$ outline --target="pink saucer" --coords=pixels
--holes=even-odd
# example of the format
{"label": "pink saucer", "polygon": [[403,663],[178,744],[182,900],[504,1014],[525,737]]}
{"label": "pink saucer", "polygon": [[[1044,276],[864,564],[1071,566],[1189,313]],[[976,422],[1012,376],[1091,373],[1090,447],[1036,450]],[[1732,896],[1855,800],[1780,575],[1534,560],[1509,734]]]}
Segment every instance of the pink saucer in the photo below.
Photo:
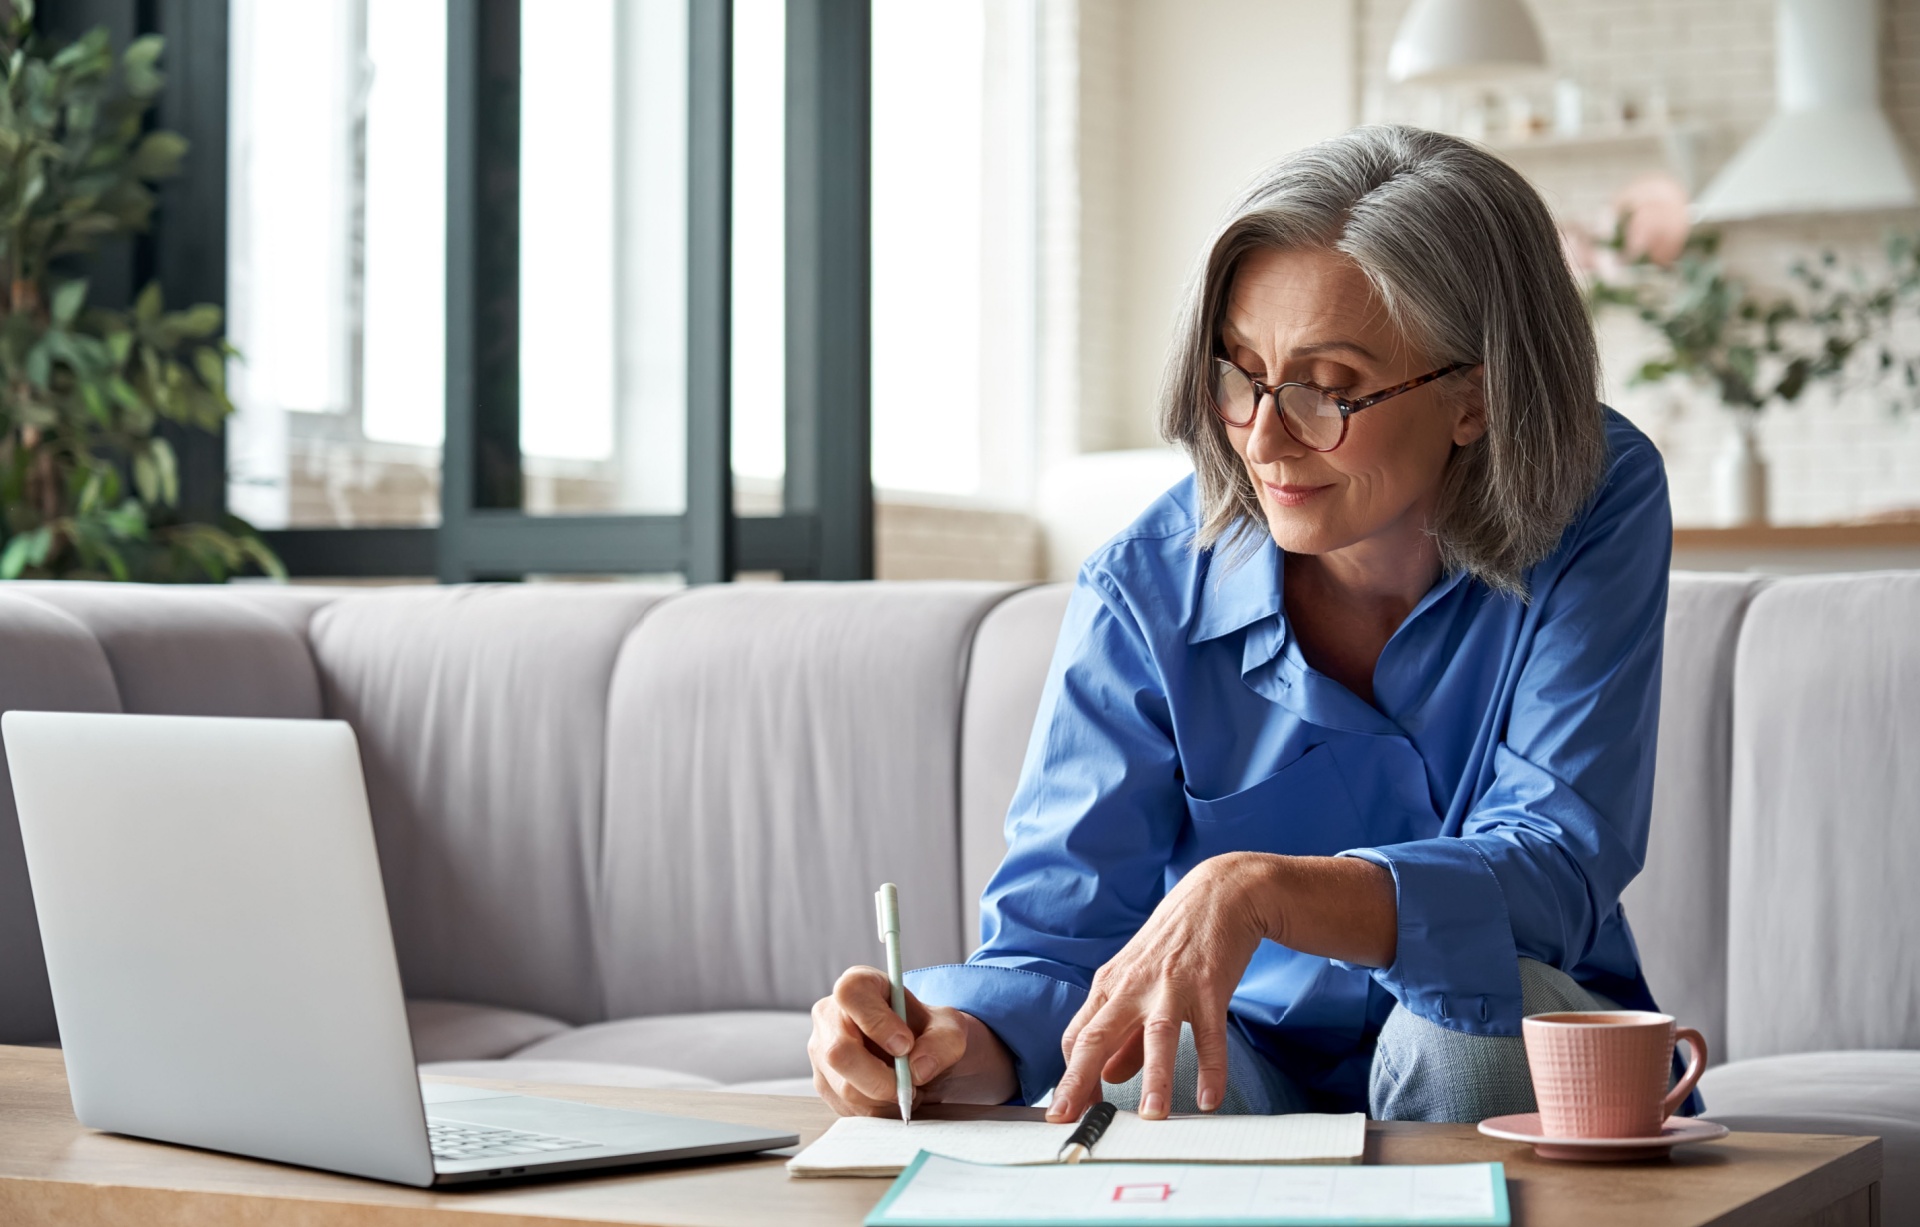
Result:
{"label": "pink saucer", "polygon": [[1543,1158],[1582,1161],[1621,1161],[1666,1157],[1673,1146],[1720,1139],[1730,1132],[1725,1126],[1715,1122],[1675,1116],[1666,1120],[1659,1135],[1652,1137],[1611,1138],[1553,1138],[1542,1135],[1540,1114],[1526,1113],[1489,1118],[1478,1125],[1479,1132],[1490,1137],[1533,1145],[1537,1154]]}

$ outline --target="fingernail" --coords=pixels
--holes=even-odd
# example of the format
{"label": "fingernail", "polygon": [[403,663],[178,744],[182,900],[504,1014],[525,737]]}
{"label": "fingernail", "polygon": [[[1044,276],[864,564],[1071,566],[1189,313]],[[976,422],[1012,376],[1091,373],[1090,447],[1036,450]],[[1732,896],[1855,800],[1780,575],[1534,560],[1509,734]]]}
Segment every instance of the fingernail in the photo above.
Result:
{"label": "fingernail", "polygon": [[1198,1094],[1198,1106],[1201,1112],[1212,1112],[1216,1106],[1217,1094],[1211,1087],[1201,1089]]}
{"label": "fingernail", "polygon": [[912,1044],[911,1039],[907,1037],[896,1035],[893,1039],[889,1040],[886,1045],[887,1051],[894,1056],[904,1056],[911,1050]]}
{"label": "fingernail", "polygon": [[1156,1117],[1164,1114],[1164,1096],[1158,1092],[1150,1092],[1143,1098],[1141,1115],[1149,1117]]}
{"label": "fingernail", "polygon": [[936,1062],[929,1054],[923,1054],[911,1062],[912,1075],[916,1083],[924,1082],[933,1074]]}

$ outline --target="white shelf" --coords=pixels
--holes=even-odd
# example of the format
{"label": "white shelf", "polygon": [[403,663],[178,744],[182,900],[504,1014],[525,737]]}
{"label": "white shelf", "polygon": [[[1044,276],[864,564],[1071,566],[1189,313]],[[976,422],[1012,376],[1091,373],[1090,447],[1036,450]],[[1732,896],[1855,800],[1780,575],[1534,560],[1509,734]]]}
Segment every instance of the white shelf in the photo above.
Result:
{"label": "white shelf", "polygon": [[1503,156],[1533,153],[1554,154],[1600,153],[1641,149],[1666,149],[1676,142],[1693,140],[1700,130],[1690,125],[1661,125],[1630,128],[1613,131],[1599,131],[1570,136],[1547,133],[1528,138],[1499,137],[1478,142]]}

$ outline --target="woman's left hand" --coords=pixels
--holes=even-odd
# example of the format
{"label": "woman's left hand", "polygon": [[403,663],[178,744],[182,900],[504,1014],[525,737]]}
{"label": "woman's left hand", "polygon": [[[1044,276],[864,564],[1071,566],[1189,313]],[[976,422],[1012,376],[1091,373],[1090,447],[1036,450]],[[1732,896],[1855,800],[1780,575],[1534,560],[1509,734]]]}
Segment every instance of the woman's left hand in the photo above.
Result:
{"label": "woman's left hand", "polygon": [[1229,1000],[1268,928],[1260,907],[1272,856],[1236,852],[1202,861],[1161,901],[1139,932],[1095,975],[1088,997],[1062,1036],[1068,1070],[1055,1088],[1047,1119],[1055,1122],[1076,1120],[1101,1097],[1101,1080],[1120,1083],[1144,1068],[1139,1115],[1151,1119],[1164,1118],[1170,1109],[1172,1077],[1184,1022],[1191,1026],[1198,1055],[1197,1105],[1211,1112],[1224,1098],[1227,1075],[1226,1030]]}

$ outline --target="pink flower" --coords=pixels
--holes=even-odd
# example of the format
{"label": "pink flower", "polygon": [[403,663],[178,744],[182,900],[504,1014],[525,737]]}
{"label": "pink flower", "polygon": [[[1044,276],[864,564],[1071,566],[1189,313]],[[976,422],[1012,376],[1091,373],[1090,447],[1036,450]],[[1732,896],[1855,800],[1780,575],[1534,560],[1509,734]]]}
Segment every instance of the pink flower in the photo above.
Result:
{"label": "pink flower", "polygon": [[1685,187],[1671,175],[1655,172],[1643,175],[1628,183],[1616,198],[1615,207],[1625,220],[1624,251],[1629,260],[1644,257],[1657,265],[1669,266],[1682,255],[1690,229],[1689,204]]}

